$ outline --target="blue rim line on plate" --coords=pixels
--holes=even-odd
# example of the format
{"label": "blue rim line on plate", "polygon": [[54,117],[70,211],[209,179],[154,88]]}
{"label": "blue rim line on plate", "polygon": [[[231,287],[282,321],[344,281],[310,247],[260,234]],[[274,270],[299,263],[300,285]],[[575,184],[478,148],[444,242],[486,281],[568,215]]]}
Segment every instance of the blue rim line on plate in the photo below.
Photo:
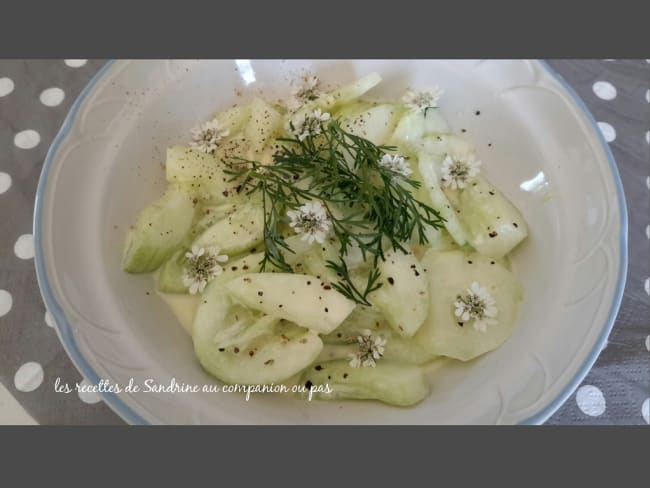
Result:
{"label": "blue rim line on plate", "polygon": [[[66,117],[61,128],[49,148],[40,176],[36,193],[33,229],[35,245],[35,264],[38,284],[47,309],[53,316],[56,326],[57,333],[67,353],[84,378],[92,384],[99,384],[100,378],[80,352],[72,333],[72,328],[59,304],[56,300],[47,277],[43,255],[40,225],[42,214],[43,196],[50,169],[59,146],[68,134],[75,120],[79,108],[96,84],[106,73],[115,61],[111,60],[106,63],[93,77],[78,96]],[[593,116],[583,101],[568,83],[544,60],[537,61],[566,89],[591,124],[608,159],[616,188],[620,212],[621,229],[620,240],[620,264],[616,291],[607,321],[593,349],[575,376],[558,396],[537,414],[521,422],[521,424],[536,425],[544,423],[571,395],[586,376],[598,357],[613,327],[622,299],[626,281],[628,261],[628,219],[626,202],[622,183],[614,157]],[[149,425],[148,421],[143,418],[114,393],[101,392],[102,399],[126,422],[133,425]]]}

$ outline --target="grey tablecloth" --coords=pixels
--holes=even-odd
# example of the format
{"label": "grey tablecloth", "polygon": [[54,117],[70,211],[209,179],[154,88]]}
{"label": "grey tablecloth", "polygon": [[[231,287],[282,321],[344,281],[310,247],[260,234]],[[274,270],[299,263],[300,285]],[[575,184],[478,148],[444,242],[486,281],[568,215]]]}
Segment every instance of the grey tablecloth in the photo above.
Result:
{"label": "grey tablecloth", "polygon": [[[68,359],[51,327],[37,287],[33,262],[32,217],[36,185],[46,152],[76,96],[104,62],[71,60],[0,60],[0,379],[32,416],[41,424],[121,424],[121,420],[96,396],[54,393],[55,378],[69,384],[81,381],[80,375]],[[649,152],[650,106],[649,102],[650,66],[647,60],[563,60],[550,62],[580,94],[609,138],[624,184],[630,217],[630,267],[622,307],[607,346],[577,392],[549,419],[548,424],[647,424],[650,387],[650,311],[648,291],[649,261]]]}

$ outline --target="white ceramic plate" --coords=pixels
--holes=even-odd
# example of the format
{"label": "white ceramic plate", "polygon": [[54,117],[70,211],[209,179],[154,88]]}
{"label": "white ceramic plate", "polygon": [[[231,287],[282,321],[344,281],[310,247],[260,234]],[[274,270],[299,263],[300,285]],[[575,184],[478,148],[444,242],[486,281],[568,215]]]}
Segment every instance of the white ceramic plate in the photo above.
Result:
{"label": "white ceramic plate", "polygon": [[123,61],[106,64],[79,96],[48,154],[39,183],[35,215],[36,263],[40,287],[47,306],[55,318],[58,334],[71,359],[90,383],[104,379],[123,386],[133,377],[137,385],[149,378],[166,386],[173,380],[190,384],[210,384],[213,380],[197,365],[189,338],[151,288],[151,277],[127,275],[119,267],[125,232],[139,210],[160,195],[165,185],[162,163],[166,146],[187,141],[189,129],[216,111],[261,92],[266,97],[287,96],[290,80],[307,68],[329,83],[342,83],[377,70],[385,80],[371,96],[397,98],[409,86],[422,88],[437,84],[446,90],[440,106],[454,130],[474,142],[488,177],[513,200],[530,224],[530,238],[514,253],[514,264],[527,293],[514,336],[497,350],[469,363],[440,360],[432,375],[433,395],[414,408],[400,409],[373,402],[307,402],[280,395],[256,395],[247,403],[242,395],[218,393],[193,394],[137,393],[104,394],[106,402],[129,423],[179,424],[212,423],[491,424],[542,423],[564,402],[595,361],[611,328],[620,303],[626,271],[626,211],[621,184],[612,155],[583,103],[544,63],[535,61],[417,61],[413,60],[331,61]]}

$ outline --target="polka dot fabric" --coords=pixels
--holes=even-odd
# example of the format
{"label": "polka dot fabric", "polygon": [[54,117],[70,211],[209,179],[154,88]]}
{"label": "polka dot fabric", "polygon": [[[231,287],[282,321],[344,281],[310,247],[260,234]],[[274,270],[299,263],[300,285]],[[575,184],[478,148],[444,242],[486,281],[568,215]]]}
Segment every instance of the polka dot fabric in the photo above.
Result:
{"label": "polka dot fabric", "polygon": [[[118,424],[123,423],[90,388],[68,359],[56,335],[54,318],[44,307],[35,278],[32,227],[33,203],[38,179],[46,152],[70,107],[84,86],[105,62],[90,60],[58,60],[36,61],[0,60],[0,228],[0,380],[35,419],[42,424]],[[650,117],[649,94],[650,64],[643,60],[550,61],[550,63],[580,95],[592,112],[618,163],[625,189],[630,216],[630,266],[623,303],[613,331],[594,368],[568,400],[549,420],[548,424],[647,424],[649,403],[650,311],[647,280],[650,275],[648,259],[650,241],[648,237],[650,189],[649,144]],[[53,392],[56,379],[71,385],[79,383],[81,391],[67,394]]]}
{"label": "polka dot fabric", "polygon": [[36,187],[46,153],[70,107],[79,93],[104,62],[88,60],[84,65],[78,61],[69,65],[62,60],[0,60],[0,380],[32,417],[42,424],[117,424],[124,423],[101,401],[97,402],[93,394],[80,395],[75,392],[66,395],[54,392],[54,384],[57,378],[71,385],[82,382],[83,378],[69,360],[57,337],[52,316],[46,312],[36,281],[34,266],[34,246],[32,223]]}
{"label": "polka dot fabric", "polygon": [[650,147],[647,134],[650,128],[650,65],[643,60],[576,61],[560,60],[549,62],[581,96],[591,111],[617,162],[625,190],[629,216],[629,266],[626,286],[621,308],[612,332],[595,365],[567,402],[549,419],[548,424],[607,425],[648,424],[648,399],[650,391],[650,284],[649,256],[650,252]]}

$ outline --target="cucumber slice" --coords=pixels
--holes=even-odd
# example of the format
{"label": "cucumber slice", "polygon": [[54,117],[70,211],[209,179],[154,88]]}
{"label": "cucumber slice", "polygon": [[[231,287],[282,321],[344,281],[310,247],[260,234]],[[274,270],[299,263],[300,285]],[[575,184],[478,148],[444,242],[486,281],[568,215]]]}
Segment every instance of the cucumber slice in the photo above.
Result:
{"label": "cucumber slice", "polygon": [[141,212],[136,222],[127,235],[122,260],[122,268],[129,273],[144,273],[154,271],[167,259],[182,242],[190,230],[195,211],[195,206],[192,196],[184,191],[173,187],[168,189],[161,198]]}
{"label": "cucumber slice", "polygon": [[[433,354],[451,357],[464,361],[472,359],[496,348],[506,341],[514,329],[518,306],[522,299],[522,289],[513,273],[509,271],[497,260],[475,253],[468,253],[460,251],[442,252],[429,251],[423,258],[422,264],[427,270],[430,292],[430,300],[429,315],[414,338],[424,348]],[[488,326],[486,333],[475,330],[471,322],[459,326],[459,320],[454,314],[454,303],[458,294],[464,294],[474,281],[485,287],[495,300],[498,309],[497,324]]]}
{"label": "cucumber slice", "polygon": [[183,248],[178,250],[161,266],[160,271],[157,277],[157,286],[158,290],[164,293],[186,293],[189,291],[183,282],[184,266],[184,256],[187,251]]}
{"label": "cucumber slice", "polygon": [[287,273],[253,273],[233,279],[224,285],[230,294],[248,307],[269,314],[277,316],[312,330],[323,333],[328,333],[337,327],[351,313],[355,306],[354,302],[348,299],[320,280],[312,276]]}
{"label": "cucumber slice", "polygon": [[517,208],[493,185],[485,179],[478,175],[473,182],[458,192],[458,200],[457,207],[459,217],[467,231],[468,241],[477,252],[492,257],[502,257],[506,255],[528,236],[528,230],[526,222]]}
{"label": "cucumber slice", "polygon": [[338,108],[355,101],[368,91],[381,82],[382,78],[378,73],[370,73],[354,82],[331,91],[323,95],[317,99],[304,105],[296,111],[287,115],[284,126],[286,132],[291,134],[291,123],[295,127],[316,109],[320,109],[331,113]]}
{"label": "cucumber slice", "polygon": [[228,130],[230,135],[240,132],[249,121],[251,117],[251,104],[247,104],[240,106],[234,106],[224,111],[217,113],[214,118],[220,125],[223,129]]}
{"label": "cucumber slice", "polygon": [[241,182],[232,180],[232,176],[225,173],[226,166],[220,161],[228,159],[221,148],[216,154],[207,154],[182,146],[173,146],[167,149],[166,170],[167,182],[181,184],[186,190],[191,191],[199,198],[217,203],[221,203],[232,197],[237,196]]}
{"label": "cucumber slice", "polygon": [[251,200],[240,206],[232,213],[205,230],[193,243],[198,246],[203,247],[218,246],[222,253],[231,256],[248,250],[263,241],[264,219],[262,206],[257,201]]}
{"label": "cucumber slice", "polygon": [[373,72],[347,85],[342,86],[328,93],[316,100],[321,108],[330,110],[336,107],[351,103],[359,98],[381,82],[382,78],[378,73]]}
{"label": "cucumber slice", "polygon": [[367,399],[378,400],[391,405],[400,406],[409,406],[417,404],[430,394],[430,386],[421,368],[414,366],[380,361],[373,367],[352,368],[346,361],[338,360],[321,363],[317,362],[314,366],[309,368],[302,376],[302,383],[313,392],[312,398],[325,400],[346,399]]}
{"label": "cucumber slice", "polygon": [[460,158],[466,158],[471,154],[475,152],[473,146],[465,140],[457,136],[448,134],[437,134],[424,137],[418,145],[420,150],[432,155],[439,156],[441,161],[448,154]]}
{"label": "cucumber slice", "polygon": [[251,109],[250,120],[244,131],[244,135],[253,153],[258,153],[262,152],[263,148],[277,136],[278,136],[282,126],[282,117],[280,113],[260,98],[255,98],[251,104]]}
{"label": "cucumber slice", "polygon": [[214,225],[219,221],[224,219],[238,210],[238,209],[245,201],[232,199],[232,203],[228,203],[217,205],[202,205],[200,209],[197,212],[197,217],[190,233],[191,237],[188,242],[188,244],[192,242],[202,233],[208,228]]}
{"label": "cucumber slice", "polygon": [[356,351],[357,346],[351,343],[356,343],[356,338],[366,330],[370,330],[376,334],[386,339],[384,350],[383,360],[402,362],[412,364],[424,364],[436,358],[436,356],[428,352],[414,339],[400,336],[387,324],[383,316],[375,307],[371,308],[357,306],[341,325],[330,333],[321,337],[325,345],[320,357],[326,360],[347,358],[349,353]]}
{"label": "cucumber slice", "polygon": [[411,146],[418,145],[425,136],[440,133],[449,133],[449,127],[445,119],[442,115],[439,109],[428,109],[425,114],[421,112],[414,113],[409,112],[402,116],[397,125],[391,139],[391,144]]}
{"label": "cucumber slice", "polygon": [[385,261],[379,261],[382,286],[370,295],[370,300],[381,312],[389,324],[398,334],[408,337],[412,337],[423,323],[428,311],[429,293],[427,279],[419,262],[412,253],[406,254],[400,251],[391,251],[385,254]]}
{"label": "cucumber slice", "polygon": [[[221,283],[214,281],[204,290],[201,303],[196,312],[193,327],[193,340],[196,356],[204,369],[219,379],[228,383],[251,384],[265,384],[286,380],[300,371],[313,362],[322,349],[322,342],[316,333],[284,321],[277,322],[273,319],[266,319],[238,305],[230,296]],[[215,337],[224,341],[222,345],[215,341]],[[235,333],[234,328],[240,333]]]}
{"label": "cucumber slice", "polygon": [[346,105],[342,106],[335,110],[332,116],[333,118],[344,119],[351,118],[377,105],[377,103],[370,102],[366,101],[357,101]]}
{"label": "cucumber slice", "polygon": [[341,128],[345,131],[371,141],[374,145],[383,145],[388,139],[392,133],[395,127],[397,119],[401,111],[401,109],[395,105],[387,104],[382,104],[370,108],[364,111],[340,119],[341,123]]}
{"label": "cucumber slice", "polygon": [[454,209],[444,193],[440,184],[440,176],[436,168],[440,164],[439,157],[432,156],[424,152],[420,152],[418,156],[418,170],[423,182],[422,189],[427,189],[432,208],[438,211],[445,220],[445,227],[454,240],[459,246],[463,246],[467,241],[466,233],[459,220]]}

